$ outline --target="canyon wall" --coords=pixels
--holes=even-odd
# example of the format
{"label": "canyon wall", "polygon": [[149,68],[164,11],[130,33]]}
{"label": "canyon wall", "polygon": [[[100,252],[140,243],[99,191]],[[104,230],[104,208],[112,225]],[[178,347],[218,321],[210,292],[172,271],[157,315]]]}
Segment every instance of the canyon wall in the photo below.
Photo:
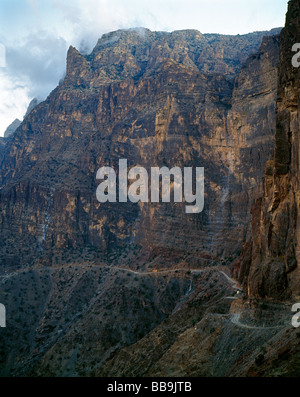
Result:
{"label": "canyon wall", "polygon": [[282,299],[290,298],[299,299],[300,292],[299,247],[300,238],[299,223],[299,126],[300,106],[299,102],[300,78],[300,70],[292,65],[292,58],[295,54],[292,50],[293,45],[300,42],[300,4],[299,0],[289,1],[289,7],[286,18],[286,25],[280,36],[281,47],[280,45],[278,90],[275,145],[273,159],[267,162],[264,181],[264,194],[262,198],[258,199],[252,211],[252,238],[241,258],[235,265],[236,275],[240,281],[248,290],[249,296]]}
{"label": "canyon wall", "polygon": [[[1,150],[0,230],[1,234],[0,249],[1,265],[9,268],[42,263],[48,265],[82,260],[85,255],[92,260],[98,260],[111,252],[128,246],[137,247],[143,252],[145,263],[151,255],[159,255],[165,258],[176,256],[183,257],[189,251],[191,263],[202,266],[233,259],[238,255],[249,233],[250,209],[256,197],[262,192],[264,163],[272,157],[275,122],[279,39],[277,30],[240,36],[204,35],[197,31],[181,31],[170,33],[152,32],[146,29],[113,32],[103,36],[90,55],[81,55],[73,46],[68,50],[66,77],[45,101],[34,108]],[[139,165],[148,169],[156,166],[205,167],[205,207],[203,213],[192,215],[185,214],[185,203],[168,204],[98,203],[96,199],[96,172],[102,166],[111,166],[117,169],[119,158],[127,158],[129,167]]]}

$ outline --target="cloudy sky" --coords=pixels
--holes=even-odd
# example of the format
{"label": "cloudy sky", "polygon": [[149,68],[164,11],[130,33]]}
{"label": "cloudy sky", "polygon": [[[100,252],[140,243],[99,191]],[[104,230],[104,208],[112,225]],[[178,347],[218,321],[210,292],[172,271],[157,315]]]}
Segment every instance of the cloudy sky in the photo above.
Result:
{"label": "cloudy sky", "polygon": [[[284,26],[287,0],[124,0],[0,0],[0,136],[2,136],[7,126],[16,118],[22,119],[30,100],[35,97],[44,99],[57,84],[64,73],[67,48],[71,44],[82,50],[91,51],[97,40],[104,33],[119,29],[142,26],[155,30],[171,31],[181,29],[196,29],[204,33],[242,34],[260,30],[269,30],[275,27]],[[6,54],[4,63],[4,48]]]}

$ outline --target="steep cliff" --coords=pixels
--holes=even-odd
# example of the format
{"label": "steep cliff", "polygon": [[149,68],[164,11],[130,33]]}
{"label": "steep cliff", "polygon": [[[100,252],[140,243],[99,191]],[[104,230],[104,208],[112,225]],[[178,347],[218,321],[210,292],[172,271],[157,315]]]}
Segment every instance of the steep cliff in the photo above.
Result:
{"label": "steep cliff", "polygon": [[[255,197],[262,192],[263,164],[271,158],[275,123],[275,110],[279,40],[277,30],[240,36],[204,35],[196,31],[161,33],[140,29],[114,32],[102,37],[91,54],[85,57],[72,47],[68,51],[66,78],[44,102],[38,105],[28,116],[5,147],[1,163],[1,186],[0,195],[1,217],[1,264],[7,268],[37,263],[52,264],[80,261],[87,255],[95,260],[128,245],[142,247],[145,264],[154,255],[163,258],[155,264],[159,267],[172,261],[174,248],[178,257],[185,257],[188,248],[190,264],[206,265],[237,256],[249,231],[250,209]],[[99,167],[109,165],[117,169],[119,158],[127,158],[129,166],[140,165],[148,169],[155,166],[205,167],[205,209],[200,215],[186,215],[184,204],[99,204],[96,199],[96,172]]]}
{"label": "steep cliff", "polygon": [[300,290],[299,245],[300,241],[299,222],[299,169],[300,165],[299,152],[299,127],[300,108],[299,102],[300,80],[300,71],[292,65],[292,58],[294,54],[292,50],[293,45],[300,42],[300,4],[299,0],[289,1],[289,7],[286,18],[286,25],[281,33],[280,40],[281,44],[280,48],[277,111],[274,156],[267,164],[265,172],[264,189],[264,196],[256,202],[252,212],[252,241],[247,246],[247,253],[238,261],[236,274],[243,285],[248,288],[249,296],[281,299],[291,298],[299,300]]}

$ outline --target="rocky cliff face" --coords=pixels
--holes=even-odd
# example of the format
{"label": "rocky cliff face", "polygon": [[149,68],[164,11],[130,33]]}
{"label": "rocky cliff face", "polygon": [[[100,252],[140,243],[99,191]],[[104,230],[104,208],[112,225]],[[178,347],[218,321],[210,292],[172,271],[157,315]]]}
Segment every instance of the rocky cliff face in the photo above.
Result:
{"label": "rocky cliff face", "polygon": [[264,191],[264,196],[256,202],[252,215],[252,241],[242,259],[237,273],[242,283],[248,287],[249,296],[278,298],[283,299],[289,297],[298,300],[300,295],[299,246],[300,241],[299,224],[299,124],[300,109],[299,107],[300,71],[292,65],[292,58],[294,54],[292,50],[293,45],[300,42],[300,1],[290,1],[287,15],[286,26],[282,31],[280,38],[281,43],[280,52],[276,127],[274,157],[268,162],[265,170]]}
{"label": "rocky cliff face", "polygon": [[[292,178],[296,178],[296,145],[289,161],[288,150],[296,136],[296,119],[293,71],[283,62],[287,57],[286,32],[282,36],[278,105],[279,113],[273,162],[280,39],[277,31],[238,36],[203,35],[196,31],[156,33],[143,29],[110,33],[101,37],[91,55],[84,56],[71,46],[68,53],[66,77],[45,101],[33,109],[10,140],[0,140],[1,187],[0,194],[0,260],[0,302],[7,306],[7,325],[0,339],[0,375],[39,376],[257,376],[263,374],[269,376],[299,375],[299,344],[296,329],[291,329],[290,304],[238,299],[236,282],[229,279],[227,265],[239,256],[239,265],[235,270],[243,286],[248,287],[250,296],[283,298],[283,285],[295,292],[297,271],[293,262],[279,256],[275,232],[284,231],[283,210],[295,222],[296,186],[291,188]],[[205,167],[205,209],[200,215],[186,215],[184,204],[99,204],[96,199],[96,173],[99,167],[109,165],[117,169],[119,158],[127,158],[130,166]],[[295,225],[291,223],[283,245],[290,253],[290,241],[296,238]],[[268,234],[272,252],[266,260],[265,229],[273,222]],[[269,195],[257,202],[252,211],[252,242],[250,209],[265,190]],[[274,201],[275,183],[279,184],[279,199]],[[291,123],[284,121],[288,113]],[[240,257],[244,241],[248,241]],[[292,90],[287,89],[287,77]]]}
{"label": "rocky cliff face", "polygon": [[[279,39],[272,30],[262,41],[265,32],[239,36],[203,35],[196,31],[185,31],[170,33],[155,33],[144,29],[116,32],[103,36],[89,56],[84,56],[71,46],[68,53],[66,78],[47,98],[30,113],[9,143],[5,147],[1,164],[1,264],[5,267],[31,263],[57,264],[81,259],[86,254],[94,260],[128,245],[142,247],[145,263],[152,255],[161,256],[163,265],[175,249],[180,257],[185,256],[188,248],[191,264],[206,265],[237,256],[249,231],[250,209],[255,197],[262,191],[263,164],[271,157],[275,127],[275,111]],[[205,167],[205,209],[201,214],[188,216],[181,204],[99,204],[96,199],[96,172],[99,167],[109,165],[117,169],[119,158],[127,158],[129,166],[140,165],[148,169],[155,166]]]}

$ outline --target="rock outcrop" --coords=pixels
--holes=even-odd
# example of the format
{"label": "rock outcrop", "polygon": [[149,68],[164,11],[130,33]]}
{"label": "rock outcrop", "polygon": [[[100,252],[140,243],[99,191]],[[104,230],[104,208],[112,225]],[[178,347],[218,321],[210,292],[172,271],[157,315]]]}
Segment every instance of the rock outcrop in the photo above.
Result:
{"label": "rock outcrop", "polygon": [[[4,138],[8,138],[14,134],[17,129],[21,125],[22,121],[21,121],[17,118],[9,125],[4,133]],[[28,106],[27,110],[24,116],[24,119],[28,116],[33,109],[42,101],[34,97],[34,99],[32,99]]]}
{"label": "rock outcrop", "polygon": [[281,44],[280,48],[277,111],[274,155],[273,160],[268,161],[265,171],[264,188],[264,196],[258,200],[252,211],[252,240],[247,245],[247,251],[235,265],[235,273],[239,280],[248,290],[249,297],[267,297],[275,299],[283,299],[292,298],[296,300],[300,298],[300,225],[299,210],[300,188],[299,183],[300,167],[299,150],[300,128],[299,122],[300,114],[299,94],[300,90],[300,70],[292,65],[292,58],[294,54],[292,50],[293,45],[300,42],[300,0],[289,1],[289,7],[286,19],[286,25],[281,33],[280,40]]}
{"label": "rock outcrop", "polygon": [[7,128],[4,133],[4,138],[8,138],[9,137],[13,134],[14,134],[17,129],[21,124],[22,123],[19,119],[15,119]]}
{"label": "rock outcrop", "polygon": [[32,110],[42,102],[42,100],[38,98],[33,98],[30,102],[28,106],[27,110],[25,114],[24,119],[30,114]]}

